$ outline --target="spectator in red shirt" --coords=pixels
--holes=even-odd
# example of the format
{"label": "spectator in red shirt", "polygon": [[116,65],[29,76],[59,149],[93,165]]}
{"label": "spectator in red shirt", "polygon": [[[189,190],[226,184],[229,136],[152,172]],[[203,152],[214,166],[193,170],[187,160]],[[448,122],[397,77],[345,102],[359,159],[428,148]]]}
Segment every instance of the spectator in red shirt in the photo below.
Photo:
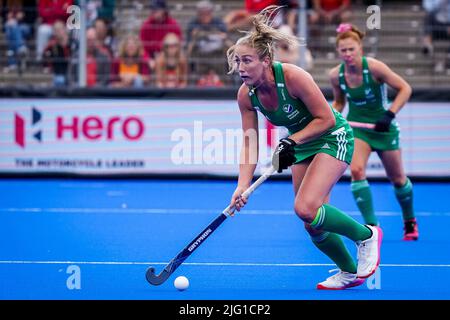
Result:
{"label": "spectator in red shirt", "polygon": [[181,40],[182,36],[182,31],[178,23],[169,13],[166,2],[163,0],[152,0],[151,7],[152,12],[148,18],[143,24],[140,31],[140,37],[147,55],[150,57],[150,65],[153,70],[154,67],[154,61],[156,54],[161,51],[164,37],[169,33],[175,33]]}
{"label": "spectator in red shirt", "polygon": [[38,11],[40,19],[39,24],[37,31],[36,48],[37,60],[41,61],[44,50],[46,47],[48,42],[52,35],[52,31],[53,24],[57,21],[61,21],[64,23],[66,23],[68,17],[67,8],[73,4],[73,0],[39,0],[38,5]]}
{"label": "spectator in red shirt", "polygon": [[327,25],[338,25],[343,22],[350,21],[351,17],[350,7],[351,1],[349,0],[313,0],[313,9],[310,13],[309,20],[309,46],[316,57],[325,54],[327,50],[324,47],[324,43],[326,43],[325,36],[322,29]]}
{"label": "spectator in red shirt", "polygon": [[338,24],[350,20],[351,14],[349,10],[351,0],[313,0],[313,7],[315,15],[311,18],[311,23],[320,23],[331,24],[329,23]]}
{"label": "spectator in red shirt", "polygon": [[258,13],[268,6],[272,5],[276,5],[278,4],[278,0],[245,0],[245,4],[247,11],[255,14]]}
{"label": "spectator in red shirt", "polygon": [[[349,21],[351,17],[350,7],[351,1],[349,0],[308,0],[306,2],[307,20],[308,24],[338,24],[345,21]],[[287,15],[286,20],[290,27],[295,31],[297,30],[298,20],[298,12],[299,0],[280,0],[279,4],[286,6]]]}
{"label": "spectator in red shirt", "polygon": [[268,6],[278,4],[278,0],[245,0],[245,8],[231,11],[223,19],[227,27],[228,31],[246,30],[250,27],[251,23],[251,18],[254,14],[258,13],[262,10]]}

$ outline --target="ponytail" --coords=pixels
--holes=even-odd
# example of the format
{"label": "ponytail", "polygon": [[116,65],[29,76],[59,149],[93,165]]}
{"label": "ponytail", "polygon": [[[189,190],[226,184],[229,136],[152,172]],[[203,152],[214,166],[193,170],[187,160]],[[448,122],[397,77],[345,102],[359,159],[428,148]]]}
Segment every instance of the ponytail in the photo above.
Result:
{"label": "ponytail", "polygon": [[252,20],[253,30],[244,32],[246,35],[237,40],[236,44],[230,47],[227,51],[227,57],[229,68],[229,74],[235,72],[236,68],[234,60],[236,46],[241,45],[246,45],[255,49],[260,60],[261,60],[268,56],[271,62],[273,61],[274,43],[278,41],[283,41],[291,45],[298,45],[299,42],[297,37],[283,33],[273,27],[273,21],[282,6],[277,6],[273,5],[267,7],[258,14],[253,17]]}

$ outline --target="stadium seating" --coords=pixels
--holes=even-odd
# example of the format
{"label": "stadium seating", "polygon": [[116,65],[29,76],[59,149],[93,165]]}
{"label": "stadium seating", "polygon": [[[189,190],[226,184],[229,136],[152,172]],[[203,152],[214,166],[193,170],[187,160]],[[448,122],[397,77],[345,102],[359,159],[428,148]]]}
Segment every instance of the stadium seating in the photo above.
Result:
{"label": "stadium seating", "polygon": [[[421,45],[423,30],[424,13],[419,0],[404,2],[385,1],[381,10],[381,30],[366,30],[365,49],[365,55],[376,57],[387,63],[390,67],[408,80],[413,87],[421,87],[446,88],[450,87],[450,70],[436,70],[436,62],[444,56],[449,45],[449,41],[436,41],[434,56],[423,56]],[[313,44],[314,67],[311,71],[312,75],[322,88],[329,88],[328,73],[329,69],[339,63],[335,53],[335,25],[320,26],[321,36],[316,39],[312,38],[308,39],[308,44]],[[51,74],[44,73],[41,65],[32,59],[28,59],[26,68],[23,73],[3,71],[6,64],[6,45],[5,36],[0,30],[0,86],[8,85],[42,87],[51,86],[52,80]],[[125,34],[132,32],[139,33],[139,28],[149,13],[148,1],[134,1],[116,0],[115,19],[113,26],[118,39]],[[195,14],[196,0],[167,0],[171,15],[177,19],[181,26],[185,30],[189,21]],[[222,17],[231,10],[241,8],[243,4],[243,0],[215,0],[216,15]],[[362,4],[356,4],[352,6],[353,22],[364,31],[367,19],[370,15]],[[33,39],[27,42],[31,52],[30,56],[34,57],[35,44]],[[223,79],[228,79],[229,75],[223,75]]]}

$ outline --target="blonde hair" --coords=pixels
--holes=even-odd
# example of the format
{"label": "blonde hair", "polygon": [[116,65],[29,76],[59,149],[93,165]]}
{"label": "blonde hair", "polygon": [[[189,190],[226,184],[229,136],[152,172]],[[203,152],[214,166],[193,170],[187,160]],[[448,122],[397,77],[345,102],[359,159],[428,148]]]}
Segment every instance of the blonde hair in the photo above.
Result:
{"label": "blonde hair", "polygon": [[163,51],[165,51],[168,45],[177,45],[181,50],[181,42],[179,37],[175,33],[171,32],[165,35],[163,39]]}
{"label": "blonde hair", "polygon": [[336,46],[338,46],[339,42],[340,41],[349,38],[351,38],[360,43],[362,43],[362,41],[365,35],[365,33],[361,31],[355,26],[352,24],[344,23],[346,24],[340,24],[337,29]]}
{"label": "blonde hair", "polygon": [[[123,58],[127,57],[130,58],[140,58],[144,53],[144,49],[142,44],[138,36],[131,34],[124,36],[119,46],[118,55],[118,57]],[[129,41],[133,41],[136,45],[137,48],[136,53],[134,56],[130,57],[127,56],[127,46]]]}
{"label": "blonde hair", "polygon": [[238,45],[246,45],[255,49],[260,60],[261,60],[268,56],[271,62],[273,61],[274,53],[274,46],[276,42],[283,41],[290,45],[299,45],[299,40],[297,37],[281,32],[273,27],[273,21],[282,6],[270,5],[252,18],[253,29],[250,31],[240,31],[246,34],[246,35],[237,40],[236,43],[227,50],[227,57],[229,68],[228,75],[236,71],[236,65],[234,60],[235,54],[235,50]]}
{"label": "blonde hair", "polygon": [[[157,54],[156,59],[156,70],[157,82],[166,83],[167,79],[167,72],[169,69],[168,62],[170,58],[173,58],[175,61],[175,77],[178,83],[184,80],[187,70],[187,59],[183,51],[181,46],[182,44],[180,38],[174,33],[168,33],[163,39],[163,49]],[[173,57],[169,57],[168,54],[167,46],[172,44],[176,45],[178,46],[178,50]]]}

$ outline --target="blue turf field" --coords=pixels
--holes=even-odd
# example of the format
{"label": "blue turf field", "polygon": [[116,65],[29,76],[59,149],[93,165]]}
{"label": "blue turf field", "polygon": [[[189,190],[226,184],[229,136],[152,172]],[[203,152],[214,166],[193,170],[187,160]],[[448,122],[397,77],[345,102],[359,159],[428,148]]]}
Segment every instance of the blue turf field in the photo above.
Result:
{"label": "blue turf field", "polygon": [[[150,286],[145,279],[145,271],[149,265],[156,266],[157,272],[225,208],[235,185],[233,181],[121,180],[50,180],[2,179],[0,183],[0,299],[243,299],[299,300],[322,299],[450,299],[450,241],[447,233],[450,222],[450,209],[445,200],[450,194],[450,185],[435,183],[415,183],[415,205],[419,222],[420,238],[419,242],[403,242],[401,215],[391,187],[385,183],[372,183],[374,200],[384,233],[380,271],[370,278],[360,287],[342,291],[317,291],[315,285],[330,275],[329,270],[334,268],[330,261],[312,245],[300,221],[292,212],[293,194],[290,182],[267,181],[255,192],[244,212],[225,222],[175,273],[167,282],[158,287]],[[361,221],[349,189],[349,183],[341,182],[333,190],[331,202]],[[191,280],[188,291],[180,292],[173,287],[173,281],[177,275],[185,275]],[[356,251],[353,243],[347,242],[352,253]]]}

